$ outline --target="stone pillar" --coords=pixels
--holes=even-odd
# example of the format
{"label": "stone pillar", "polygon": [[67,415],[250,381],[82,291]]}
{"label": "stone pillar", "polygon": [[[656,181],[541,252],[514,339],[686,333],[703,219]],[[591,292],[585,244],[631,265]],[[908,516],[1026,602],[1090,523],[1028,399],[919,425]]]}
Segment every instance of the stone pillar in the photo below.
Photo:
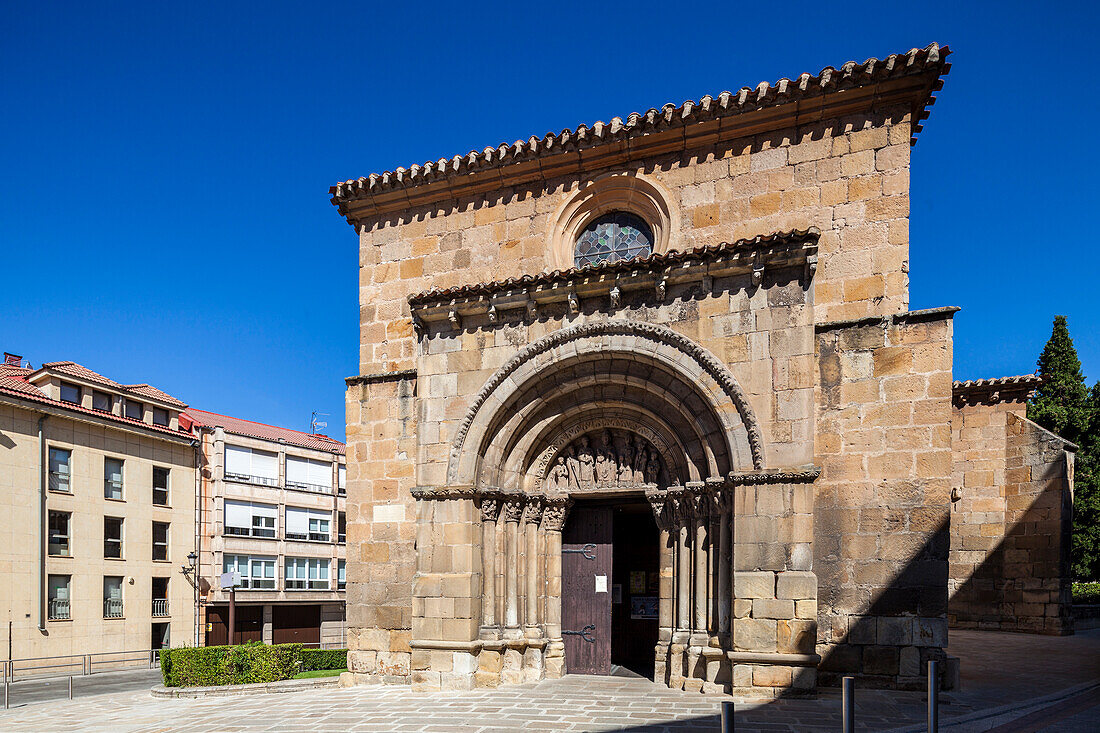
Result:
{"label": "stone pillar", "polygon": [[499,638],[500,630],[496,616],[496,534],[497,520],[501,507],[499,497],[494,494],[483,494],[480,498],[480,508],[482,529],[482,620],[478,637],[486,640]]}
{"label": "stone pillar", "polygon": [[732,607],[732,561],[731,540],[732,528],[729,495],[723,492],[718,495],[717,505],[719,518],[718,551],[717,571],[718,575],[718,634],[724,647],[729,647]]}
{"label": "stone pillar", "polygon": [[707,541],[708,517],[707,495],[701,481],[688,484],[692,509],[691,533],[692,571],[693,578],[691,603],[692,613],[692,631],[687,652],[687,668],[685,673],[684,690],[701,691],[705,675],[705,662],[701,655],[703,647],[708,646],[708,615],[707,611],[708,585]]}
{"label": "stone pillar", "polygon": [[675,569],[676,591],[676,628],[672,635],[669,657],[669,686],[675,689],[682,689],[688,669],[687,646],[691,632],[691,551],[690,532],[693,516],[693,509],[690,496],[685,493],[681,486],[669,491],[674,498],[676,510],[676,558]]}
{"label": "stone pillar", "polygon": [[549,678],[560,678],[565,672],[564,644],[561,632],[561,567],[562,531],[572,500],[565,496],[546,497],[541,519],[541,526],[546,538],[545,568],[546,588],[546,613],[545,632],[549,640],[546,648],[545,675]]}
{"label": "stone pillar", "polygon": [[504,637],[513,639],[522,637],[519,619],[519,595],[518,591],[519,575],[519,524],[522,517],[525,501],[522,495],[508,495],[503,498],[503,509],[505,517],[505,557],[503,570],[505,575],[505,590]]}
{"label": "stone pillar", "polygon": [[528,498],[523,519],[523,524],[526,534],[525,563],[525,616],[524,635],[530,639],[538,639],[541,635],[538,610],[540,594],[539,589],[540,572],[539,553],[539,524],[543,510],[542,497],[533,496]]}
{"label": "stone pillar", "polygon": [[675,549],[672,536],[673,520],[673,506],[661,492],[646,492],[650,502],[659,530],[659,634],[655,652],[654,681],[668,684],[668,656],[675,620],[675,592],[674,577]]}

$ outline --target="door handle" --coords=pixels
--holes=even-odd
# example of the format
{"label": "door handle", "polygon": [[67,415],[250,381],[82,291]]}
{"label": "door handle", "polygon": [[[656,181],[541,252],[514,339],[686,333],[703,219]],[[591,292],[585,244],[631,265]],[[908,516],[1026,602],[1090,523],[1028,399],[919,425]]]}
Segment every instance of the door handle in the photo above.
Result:
{"label": "door handle", "polygon": [[595,643],[596,640],[593,634],[596,630],[596,626],[593,624],[588,624],[578,631],[576,630],[563,630],[561,635],[573,635],[580,636],[585,641],[589,643]]}
{"label": "door handle", "polygon": [[588,543],[579,549],[564,549],[560,552],[564,554],[569,553],[580,554],[587,559],[592,560],[596,559],[595,551],[597,546],[593,543]]}

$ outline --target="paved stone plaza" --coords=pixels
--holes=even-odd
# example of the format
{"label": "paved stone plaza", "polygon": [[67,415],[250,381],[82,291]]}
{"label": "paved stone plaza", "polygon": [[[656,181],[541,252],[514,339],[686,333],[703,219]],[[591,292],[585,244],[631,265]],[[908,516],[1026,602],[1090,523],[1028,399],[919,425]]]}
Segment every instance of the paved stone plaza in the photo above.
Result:
{"label": "paved stone plaza", "polygon": [[[515,730],[626,731],[717,731],[721,697],[672,690],[639,678],[570,676],[559,679],[497,689],[439,693],[418,693],[405,686],[363,686],[347,689],[320,689],[301,693],[180,700],[155,700],[145,691],[99,696],[70,702],[34,703],[0,714],[0,728],[10,731],[472,731],[502,733]],[[1086,721],[1097,712],[1096,686],[1100,683],[1100,632],[1094,631],[1071,637],[1050,637],[984,632],[953,632],[950,651],[963,657],[963,690],[943,695],[942,719],[946,729],[961,731],[1014,730],[1056,730],[1067,721]],[[816,700],[738,701],[738,731],[838,731],[841,707],[835,692],[825,691]],[[920,694],[877,690],[858,693],[860,730],[921,729],[925,704]],[[1043,721],[1041,727],[1002,727],[1023,716]],[[1030,704],[1042,697],[1043,706]],[[968,722],[948,726],[951,720]]]}

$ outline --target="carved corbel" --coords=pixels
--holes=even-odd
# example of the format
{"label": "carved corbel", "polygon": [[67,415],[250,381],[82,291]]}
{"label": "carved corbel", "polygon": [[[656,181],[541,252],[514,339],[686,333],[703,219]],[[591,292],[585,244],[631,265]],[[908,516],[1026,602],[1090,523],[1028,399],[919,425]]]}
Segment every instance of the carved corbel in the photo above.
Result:
{"label": "carved corbel", "polygon": [[451,308],[448,313],[448,319],[453,329],[457,330],[461,330],[461,319],[456,308]]}
{"label": "carved corbel", "polygon": [[762,283],[764,271],[764,264],[759,252],[755,252],[753,260],[751,282],[754,287],[759,287]]}
{"label": "carved corbel", "polygon": [[613,308],[619,308],[621,305],[621,290],[617,281],[612,287],[609,292],[610,298],[610,306]]}
{"label": "carved corbel", "polygon": [[668,283],[666,274],[661,274],[656,283],[655,290],[656,298],[658,302],[664,302],[667,294],[667,287]]}
{"label": "carved corbel", "polygon": [[414,333],[418,338],[424,334],[425,330],[425,325],[419,314],[414,310],[411,314],[411,319]]}
{"label": "carved corbel", "polygon": [[494,303],[490,303],[487,311],[488,317],[490,323],[497,323],[499,318],[497,309]]}
{"label": "carved corbel", "polygon": [[808,255],[806,261],[806,280],[812,280],[816,273],[818,263],[818,259],[817,255]]}
{"label": "carved corbel", "polygon": [[578,297],[574,289],[570,289],[568,296],[568,302],[569,312],[574,315],[578,314],[580,310],[580,306]]}
{"label": "carved corbel", "polygon": [[537,302],[533,298],[529,298],[526,303],[526,312],[529,319],[533,321],[537,319],[537,313],[538,309]]}

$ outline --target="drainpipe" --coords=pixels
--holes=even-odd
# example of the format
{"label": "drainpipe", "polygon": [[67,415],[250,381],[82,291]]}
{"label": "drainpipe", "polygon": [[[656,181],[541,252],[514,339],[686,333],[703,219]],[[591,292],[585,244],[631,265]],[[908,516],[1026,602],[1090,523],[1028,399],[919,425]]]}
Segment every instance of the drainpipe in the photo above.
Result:
{"label": "drainpipe", "polygon": [[40,467],[39,526],[40,533],[39,552],[39,579],[38,630],[46,634],[47,602],[47,581],[46,568],[47,546],[48,539],[47,514],[46,506],[48,479],[48,471],[47,452],[44,425],[49,416],[43,415],[38,421],[38,431]]}
{"label": "drainpipe", "polygon": [[203,427],[197,427],[197,439],[194,443],[196,476],[195,491],[194,544],[197,557],[194,573],[193,594],[194,622],[193,632],[194,638],[194,646],[199,646],[200,631],[201,625],[199,600],[200,596],[199,586],[201,577],[202,557],[202,525],[203,507],[202,476],[204,464],[203,437]]}

